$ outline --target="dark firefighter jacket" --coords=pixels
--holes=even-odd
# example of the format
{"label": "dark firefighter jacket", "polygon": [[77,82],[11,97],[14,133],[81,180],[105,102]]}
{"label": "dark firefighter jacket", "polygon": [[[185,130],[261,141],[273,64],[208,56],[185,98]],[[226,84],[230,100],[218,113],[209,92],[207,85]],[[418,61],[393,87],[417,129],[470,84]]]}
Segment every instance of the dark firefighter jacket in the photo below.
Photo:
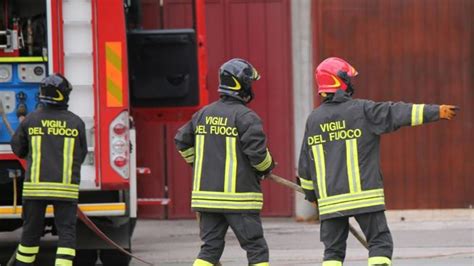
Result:
{"label": "dark firefighter jacket", "polygon": [[49,199],[58,200],[77,201],[79,192],[80,174],[80,169],[87,153],[87,148],[84,123],[78,116],[67,110],[46,106],[41,110],[37,110],[29,114],[20,125],[17,129],[11,141],[11,146],[13,151],[18,157],[27,159],[27,166],[23,191],[23,199]]}
{"label": "dark firefighter jacket", "polygon": [[176,146],[186,161],[194,166],[194,173],[192,197],[192,208],[196,211],[221,212],[259,212],[263,205],[263,197],[260,186],[260,176],[264,173],[269,172],[274,166],[272,158],[267,148],[266,140],[261,121],[257,114],[247,107],[240,101],[231,97],[226,97],[207,106],[195,113],[189,122],[179,129],[175,137]]}
{"label": "dark firefighter jacket", "polygon": [[299,160],[298,174],[300,183],[309,201],[318,201],[321,220],[338,217],[385,210],[383,180],[380,168],[379,147],[381,134],[392,132],[403,126],[416,126],[439,119],[439,105],[414,104],[399,102],[375,102],[367,100],[353,99],[341,90],[335,93],[334,98],[323,103],[311,113],[307,120],[305,132]]}

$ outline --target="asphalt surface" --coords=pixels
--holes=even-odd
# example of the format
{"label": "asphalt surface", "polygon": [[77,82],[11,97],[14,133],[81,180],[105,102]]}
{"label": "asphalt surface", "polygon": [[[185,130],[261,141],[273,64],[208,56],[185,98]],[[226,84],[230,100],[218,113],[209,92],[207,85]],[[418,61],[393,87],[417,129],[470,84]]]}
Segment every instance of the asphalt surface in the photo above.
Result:
{"label": "asphalt surface", "polygon": [[[452,221],[394,221],[389,223],[394,238],[395,248],[393,265],[451,265],[474,265],[474,219]],[[196,221],[141,221],[134,238],[134,249],[136,254],[159,265],[191,265],[199,250],[198,228]],[[321,265],[323,250],[323,245],[319,241],[319,225],[312,223],[298,223],[289,218],[279,219],[264,219],[264,226],[265,234],[270,250],[271,265]],[[246,265],[246,259],[245,252],[241,249],[233,233],[229,231],[226,241],[226,247],[221,260],[224,266],[237,265]],[[367,251],[351,235],[348,240],[348,248],[346,260],[344,265],[367,265]],[[155,235],[155,237],[145,237]]]}
{"label": "asphalt surface", "polygon": [[[474,265],[474,211],[463,211],[463,215],[458,215],[448,212],[443,213],[435,218],[425,215],[420,218],[417,212],[401,219],[402,216],[389,214],[389,224],[394,238],[395,246],[393,265],[424,265],[443,266]],[[135,254],[157,265],[171,266],[186,265],[191,265],[199,250],[198,226],[195,220],[139,220],[133,239],[133,249]],[[263,218],[266,239],[270,248],[271,265],[321,265],[323,250],[323,245],[319,241],[319,225],[314,223],[296,222],[291,218]],[[221,261],[224,266],[247,265],[245,252],[240,247],[233,233],[229,231],[226,240],[226,247]],[[367,252],[353,237],[349,235],[347,257],[344,265],[357,266],[367,265]],[[4,263],[5,258],[9,256],[14,249],[19,237],[20,230],[7,233],[0,233],[0,264]],[[52,261],[55,251],[55,237],[48,236],[42,241],[40,261]],[[144,265],[136,261],[132,261],[131,265]]]}

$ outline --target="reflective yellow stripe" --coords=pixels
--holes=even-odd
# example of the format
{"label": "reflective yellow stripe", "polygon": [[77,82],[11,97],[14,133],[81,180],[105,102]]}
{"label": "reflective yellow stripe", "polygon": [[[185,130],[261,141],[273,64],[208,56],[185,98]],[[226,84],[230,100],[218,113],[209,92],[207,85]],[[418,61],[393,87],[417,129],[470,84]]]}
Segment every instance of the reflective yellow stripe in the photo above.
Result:
{"label": "reflective yellow stripe", "polygon": [[195,158],[194,156],[195,155],[191,156],[185,158],[183,159],[187,162],[185,163],[193,163]]}
{"label": "reflective yellow stripe", "polygon": [[25,182],[24,185],[24,189],[35,190],[49,190],[47,189],[60,190],[69,191],[73,192],[78,191],[79,187],[78,185],[70,184],[54,183],[50,183],[46,184],[42,182],[40,183],[33,183],[33,184]]}
{"label": "reflective yellow stripe", "polygon": [[179,152],[181,155],[181,156],[185,158],[191,155],[194,155],[194,147],[190,147],[192,148],[189,148],[183,151],[179,151]]}
{"label": "reflective yellow stripe", "polygon": [[320,214],[323,215],[341,211],[353,210],[354,209],[384,205],[384,197],[378,197],[376,198],[364,199],[353,202],[349,202],[336,204],[322,207],[320,205],[319,210]]}
{"label": "reflective yellow stripe", "polygon": [[196,147],[195,145],[196,150],[194,170],[194,185],[193,190],[195,191],[199,191],[200,189],[200,185],[202,170],[203,155],[205,136],[203,135],[196,135]]}
{"label": "reflective yellow stripe", "polygon": [[227,209],[248,210],[260,210],[263,206],[263,202],[229,202],[225,201],[203,200],[198,200],[193,199],[192,202],[192,207],[195,208],[200,208],[221,209]]}
{"label": "reflective yellow stripe", "polygon": [[228,193],[224,192],[206,191],[193,191],[192,194],[192,198],[195,199],[221,200],[228,201],[263,201],[263,195],[262,193],[254,192],[246,192]]}
{"label": "reflective yellow stripe", "polygon": [[356,193],[361,191],[360,175],[358,155],[357,139],[351,139],[345,141],[346,145],[346,153],[347,169],[349,188],[351,193]]}
{"label": "reflective yellow stripe", "polygon": [[331,260],[329,261],[323,261],[322,266],[342,266],[342,262],[341,261]]}
{"label": "reflective yellow stripe", "polygon": [[193,266],[212,266],[215,265],[211,263],[201,259],[196,259],[193,264]]}
{"label": "reflective yellow stripe", "polygon": [[389,266],[392,265],[390,259],[386,257],[378,256],[380,257],[369,257],[368,261],[368,265],[370,266],[375,265],[385,264]]}
{"label": "reflective yellow stripe", "polygon": [[33,263],[35,261],[36,255],[28,256],[23,255],[18,253],[16,253],[16,259],[21,262],[26,263]]}
{"label": "reflective yellow stripe", "polygon": [[29,56],[25,57],[21,56],[23,57],[0,57],[0,62],[3,63],[10,63],[17,62],[15,63],[22,62],[30,63],[33,62],[47,62],[48,58],[47,57],[35,56]]}
{"label": "reflective yellow stripe", "polygon": [[269,263],[267,262],[260,262],[262,263],[252,264],[250,265],[252,266],[269,266]]}
{"label": "reflective yellow stripe", "polygon": [[237,166],[236,143],[236,138],[234,137],[226,137],[226,155],[225,170],[224,191],[227,192],[235,192],[236,187],[237,171]]}
{"label": "reflective yellow stripe", "polygon": [[74,265],[71,263],[74,261],[65,259],[57,258],[56,258],[55,262],[55,266],[70,266]]}
{"label": "reflective yellow stripe", "polygon": [[299,177],[299,178],[301,185],[302,188],[308,190],[314,190],[314,185],[312,180],[307,180],[303,178]]}
{"label": "reflective yellow stripe", "polygon": [[327,197],[326,186],[326,172],[325,159],[324,152],[322,144],[320,144],[312,146],[312,150],[314,161],[316,171],[317,181],[318,190],[319,194],[319,198],[323,198]]}
{"label": "reflective yellow stripe", "polygon": [[272,161],[272,157],[270,153],[267,148],[266,155],[266,156],[264,160],[258,164],[253,166],[255,167],[254,168],[259,171],[264,171],[268,169],[271,165]]}
{"label": "reflective yellow stripe", "polygon": [[76,250],[71,248],[58,247],[57,252],[58,255],[62,255],[75,256],[76,254]]}
{"label": "reflective yellow stripe", "polygon": [[37,254],[39,250],[39,246],[31,246],[33,247],[24,246],[20,244],[19,243],[18,250],[20,252],[26,254]]}
{"label": "reflective yellow stripe", "polygon": [[415,126],[423,124],[423,118],[424,108],[424,104],[413,104],[411,114],[411,126]]}
{"label": "reflective yellow stripe", "polygon": [[72,176],[73,156],[74,151],[75,139],[73,138],[64,138],[63,159],[63,184],[70,184],[72,180]]}
{"label": "reflective yellow stripe", "polygon": [[338,203],[353,202],[359,200],[372,198],[383,197],[384,193],[383,189],[371,189],[373,190],[368,190],[362,191],[358,193],[351,193],[341,194],[333,196],[327,197],[328,198],[318,200],[318,203],[320,207],[325,207],[323,206],[338,204]]}
{"label": "reflective yellow stripe", "polygon": [[23,197],[40,197],[63,198],[78,199],[79,192],[75,192],[57,191],[59,192],[53,191],[34,191],[24,190],[23,193]]}
{"label": "reflective yellow stripe", "polygon": [[32,136],[31,140],[32,144],[32,159],[30,175],[31,182],[35,183],[39,182],[40,165],[41,157],[41,136]]}

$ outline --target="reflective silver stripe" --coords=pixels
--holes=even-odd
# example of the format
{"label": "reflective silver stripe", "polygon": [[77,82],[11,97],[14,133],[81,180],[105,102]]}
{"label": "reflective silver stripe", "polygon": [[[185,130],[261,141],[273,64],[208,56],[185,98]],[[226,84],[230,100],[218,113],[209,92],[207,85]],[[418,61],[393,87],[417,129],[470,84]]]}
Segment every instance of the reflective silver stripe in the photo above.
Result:
{"label": "reflective silver stripe", "polygon": [[423,118],[424,108],[424,104],[414,104],[412,105],[411,118],[411,126],[415,126],[423,124]]}
{"label": "reflective silver stripe", "polygon": [[194,174],[194,179],[193,190],[195,191],[199,191],[200,189],[200,185],[202,170],[203,155],[205,136],[203,135],[196,135],[196,142],[195,140],[196,146],[195,145],[196,153],[195,157]]}
{"label": "reflective silver stripe", "polygon": [[299,178],[301,185],[302,188],[308,190],[314,190],[314,185],[312,180],[307,180],[303,178],[299,177]]}
{"label": "reflective silver stripe", "polygon": [[237,168],[236,145],[236,138],[234,137],[226,137],[226,155],[225,170],[224,191],[227,192],[235,192],[236,188]]}
{"label": "reflective silver stripe", "polygon": [[358,155],[357,139],[351,139],[345,141],[346,145],[346,153],[347,169],[349,188],[351,193],[356,193],[361,191],[361,186],[360,175]]}
{"label": "reflective silver stripe", "polygon": [[325,157],[323,148],[322,144],[320,144],[312,146],[312,150],[314,161],[317,179],[317,183],[319,195],[319,198],[323,198],[327,197],[326,186],[326,174]]}

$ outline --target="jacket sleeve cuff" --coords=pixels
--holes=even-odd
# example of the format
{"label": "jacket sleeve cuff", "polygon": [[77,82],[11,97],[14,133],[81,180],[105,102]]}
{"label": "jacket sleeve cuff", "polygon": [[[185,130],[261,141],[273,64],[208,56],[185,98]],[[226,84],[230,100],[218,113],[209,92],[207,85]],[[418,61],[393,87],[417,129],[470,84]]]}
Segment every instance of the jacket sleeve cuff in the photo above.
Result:
{"label": "jacket sleeve cuff", "polygon": [[412,105],[411,114],[411,126],[416,126],[421,125],[425,123],[431,122],[439,120],[439,105],[416,104],[415,104]]}
{"label": "jacket sleeve cuff", "polygon": [[252,166],[259,172],[265,172],[267,173],[271,171],[274,166],[274,165],[272,157],[270,153],[267,148],[265,158],[259,163]]}
{"label": "jacket sleeve cuff", "polygon": [[180,154],[187,163],[192,164],[194,161],[194,147],[191,147],[186,149],[180,150],[179,151]]}

